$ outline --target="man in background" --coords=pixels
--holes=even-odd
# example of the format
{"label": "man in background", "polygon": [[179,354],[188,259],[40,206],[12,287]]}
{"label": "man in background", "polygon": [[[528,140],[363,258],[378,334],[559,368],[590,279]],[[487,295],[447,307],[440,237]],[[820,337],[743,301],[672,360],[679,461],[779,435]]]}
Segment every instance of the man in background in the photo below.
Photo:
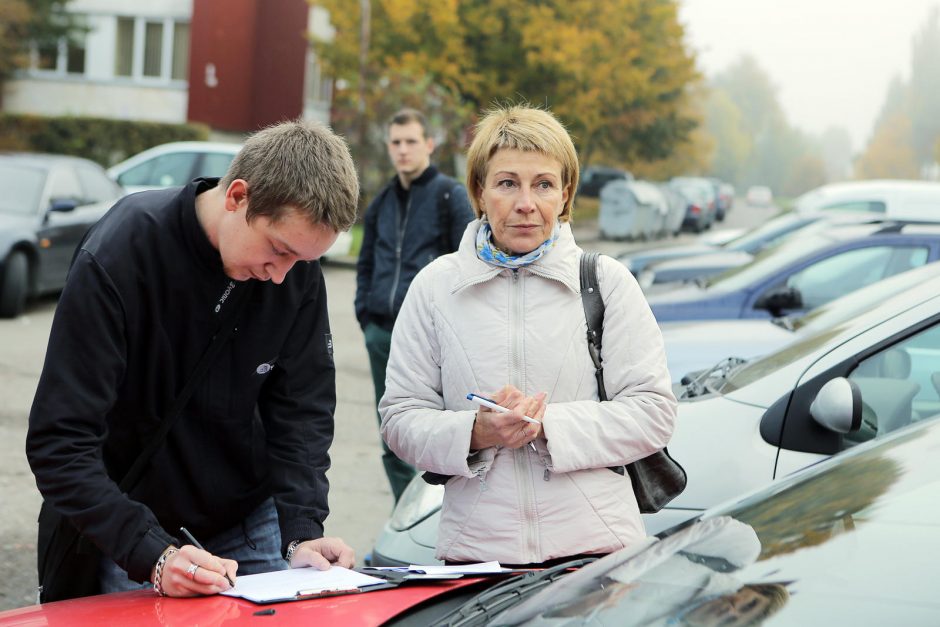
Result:
{"label": "man in background", "polygon": [[[406,292],[417,272],[438,256],[455,251],[466,226],[474,217],[463,185],[438,171],[429,161],[435,146],[424,116],[420,111],[405,108],[396,113],[387,124],[387,149],[397,174],[377,195],[367,209],[364,222],[364,234],[357,266],[356,316],[365,336],[377,403],[384,394],[386,370],[393,326]],[[383,442],[383,462],[396,504],[416,470],[395,456]]]}

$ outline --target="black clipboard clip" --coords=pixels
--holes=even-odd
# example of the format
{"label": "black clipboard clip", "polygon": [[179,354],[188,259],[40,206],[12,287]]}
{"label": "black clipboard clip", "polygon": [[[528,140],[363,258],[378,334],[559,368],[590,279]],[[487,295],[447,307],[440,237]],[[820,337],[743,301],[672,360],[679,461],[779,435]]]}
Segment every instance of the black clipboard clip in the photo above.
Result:
{"label": "black clipboard clip", "polygon": [[298,590],[295,596],[296,600],[312,599],[346,595],[360,593],[363,591],[359,588],[354,587],[352,588],[338,588],[319,590]]}

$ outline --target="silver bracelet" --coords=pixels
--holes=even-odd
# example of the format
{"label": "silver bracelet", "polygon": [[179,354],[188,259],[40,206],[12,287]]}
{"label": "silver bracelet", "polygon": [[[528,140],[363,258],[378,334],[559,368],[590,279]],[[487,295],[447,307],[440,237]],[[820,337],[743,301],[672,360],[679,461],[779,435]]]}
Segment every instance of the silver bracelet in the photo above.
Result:
{"label": "silver bracelet", "polygon": [[159,595],[164,597],[167,596],[162,585],[162,577],[163,569],[169,557],[174,554],[179,552],[179,549],[171,545],[162,553],[154,568],[153,588]]}
{"label": "silver bracelet", "polygon": [[302,541],[300,540],[295,540],[290,542],[287,548],[285,558],[288,563],[289,564],[296,549]]}

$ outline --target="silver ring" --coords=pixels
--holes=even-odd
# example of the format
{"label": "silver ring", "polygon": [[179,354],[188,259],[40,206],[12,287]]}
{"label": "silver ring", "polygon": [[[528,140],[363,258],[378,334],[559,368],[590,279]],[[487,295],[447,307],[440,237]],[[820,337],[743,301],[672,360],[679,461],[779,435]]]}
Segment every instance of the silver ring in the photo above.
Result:
{"label": "silver ring", "polygon": [[195,574],[197,570],[199,567],[199,565],[193,563],[187,568],[186,572],[190,578],[190,579],[194,580],[195,578]]}

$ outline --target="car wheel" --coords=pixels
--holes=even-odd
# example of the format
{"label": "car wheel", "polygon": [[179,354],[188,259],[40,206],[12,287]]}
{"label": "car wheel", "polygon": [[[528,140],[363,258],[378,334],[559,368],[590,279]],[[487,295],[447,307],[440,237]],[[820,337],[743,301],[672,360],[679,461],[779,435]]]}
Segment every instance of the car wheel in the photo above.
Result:
{"label": "car wheel", "polygon": [[28,273],[29,269],[27,256],[21,251],[13,251],[7,258],[3,267],[3,274],[0,278],[0,318],[13,318],[21,314],[25,306],[28,283]]}

